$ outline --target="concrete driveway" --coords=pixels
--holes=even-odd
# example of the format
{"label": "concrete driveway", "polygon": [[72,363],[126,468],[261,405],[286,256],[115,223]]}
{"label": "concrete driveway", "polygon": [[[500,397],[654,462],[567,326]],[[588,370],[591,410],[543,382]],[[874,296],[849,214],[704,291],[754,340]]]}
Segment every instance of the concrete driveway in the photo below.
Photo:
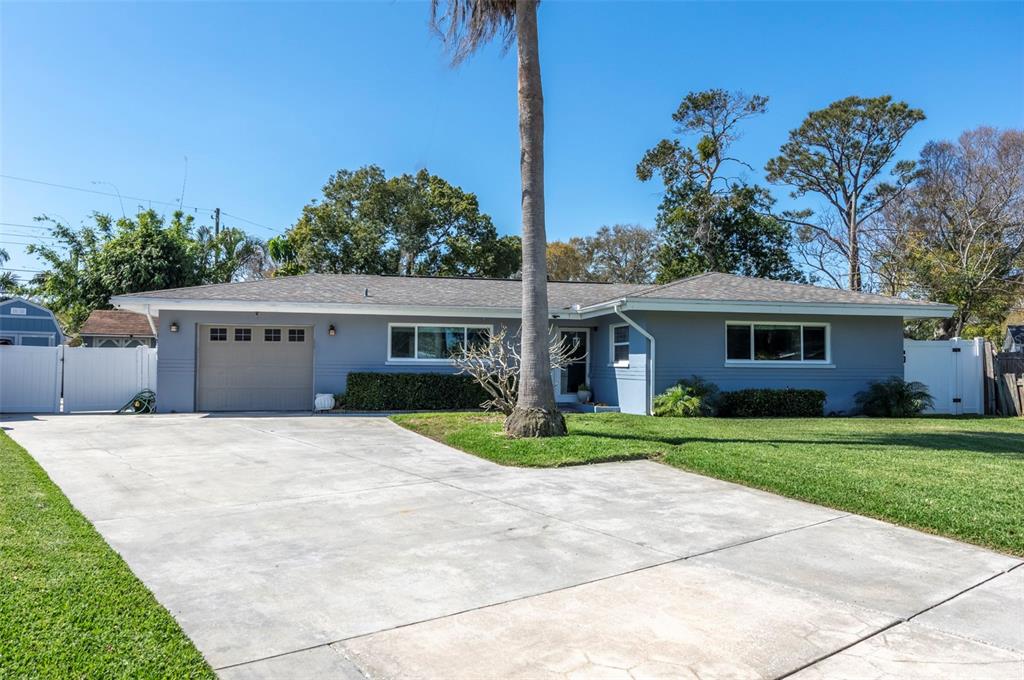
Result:
{"label": "concrete driveway", "polygon": [[1023,678],[1024,672],[1024,569],[1020,559],[642,461],[540,471],[500,467],[404,431],[383,418],[158,416],[58,416],[4,421],[7,432],[28,449],[172,614],[223,678],[778,678]]}

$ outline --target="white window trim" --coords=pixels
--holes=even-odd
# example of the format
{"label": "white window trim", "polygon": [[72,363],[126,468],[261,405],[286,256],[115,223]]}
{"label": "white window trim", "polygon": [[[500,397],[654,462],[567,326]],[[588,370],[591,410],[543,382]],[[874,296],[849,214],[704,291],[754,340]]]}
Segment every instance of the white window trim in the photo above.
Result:
{"label": "white window trim", "polygon": [[[450,365],[454,363],[451,358],[443,359],[432,358],[426,359],[417,358],[418,350],[418,328],[423,327],[445,327],[449,328],[458,327],[463,328],[463,342],[466,343],[466,335],[469,329],[486,329],[492,336],[494,331],[493,325],[488,324],[462,323],[447,323],[439,322],[411,323],[395,322],[388,322],[386,343],[387,343],[387,364],[420,364]],[[394,357],[392,351],[392,327],[414,328],[413,357]]]}
{"label": "white window trim", "polygon": [[[831,324],[827,322],[780,320],[730,320],[725,322],[726,330],[724,337],[725,366],[731,367],[786,368],[835,368],[831,348]],[[784,325],[800,327],[800,360],[784,360],[756,359],[736,360],[728,359],[728,327],[732,325],[750,325],[750,340],[751,356],[753,356],[754,342],[754,327],[758,325]],[[803,330],[805,326],[825,328],[825,360],[803,360]]]}
{"label": "white window trim", "polygon": [[617,362],[615,359],[615,349],[617,345],[623,345],[630,346],[630,337],[627,333],[627,341],[616,343],[615,338],[615,329],[622,327],[630,328],[627,323],[615,323],[609,325],[609,366],[617,368],[628,368],[630,364],[629,359]]}

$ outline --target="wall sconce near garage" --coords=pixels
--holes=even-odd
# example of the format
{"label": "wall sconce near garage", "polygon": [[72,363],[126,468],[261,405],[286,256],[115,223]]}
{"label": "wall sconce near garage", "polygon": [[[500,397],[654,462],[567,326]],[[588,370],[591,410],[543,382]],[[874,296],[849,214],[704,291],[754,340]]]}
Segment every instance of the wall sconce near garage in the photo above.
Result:
{"label": "wall sconce near garage", "polygon": [[171,322],[169,326],[169,330],[173,333],[177,333],[179,329],[178,323],[176,322]]}
{"label": "wall sconce near garage", "polygon": [[334,324],[330,324],[328,330],[328,335],[331,336],[335,336],[336,334],[336,328]]}

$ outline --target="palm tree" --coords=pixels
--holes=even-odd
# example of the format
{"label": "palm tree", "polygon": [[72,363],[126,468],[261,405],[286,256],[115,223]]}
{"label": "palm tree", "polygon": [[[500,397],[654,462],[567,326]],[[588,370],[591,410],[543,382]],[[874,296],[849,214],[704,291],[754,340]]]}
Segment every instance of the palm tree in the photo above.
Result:
{"label": "palm tree", "polygon": [[517,405],[504,424],[505,433],[515,437],[538,437],[563,435],[566,431],[564,419],[556,407],[550,371],[544,194],[543,144],[544,130],[543,99],[538,49],[537,0],[431,0],[431,25],[443,40],[456,66],[498,35],[507,50],[515,40],[517,45],[519,121],[521,153],[522,259],[522,313],[520,378]]}

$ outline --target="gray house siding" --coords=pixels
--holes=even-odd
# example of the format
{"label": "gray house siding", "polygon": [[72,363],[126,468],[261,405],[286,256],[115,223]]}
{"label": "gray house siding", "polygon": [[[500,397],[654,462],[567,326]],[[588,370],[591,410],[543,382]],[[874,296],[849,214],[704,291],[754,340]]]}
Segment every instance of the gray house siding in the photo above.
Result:
{"label": "gray house siding", "polygon": [[[199,324],[309,326],[313,328],[314,387],[317,393],[337,393],[345,391],[348,373],[362,371],[405,373],[412,372],[431,372],[454,373],[453,367],[445,362],[388,362],[388,323],[428,323],[440,325],[491,325],[496,329],[505,324],[512,330],[518,327],[518,320],[503,319],[406,317],[385,315],[347,315],[223,312],[185,312],[161,314],[159,327],[158,396],[158,410],[162,412],[190,412],[195,410],[197,328]],[[179,331],[172,334],[168,328],[172,322],[178,323]],[[332,323],[336,328],[336,335],[332,337],[327,332]]]}
{"label": "gray house siding", "polygon": [[[628,316],[655,336],[657,345],[655,390],[659,393],[684,376],[698,375],[727,390],[755,387],[787,387],[824,389],[828,395],[827,411],[848,411],[853,405],[853,395],[872,381],[903,373],[902,320],[898,317],[833,316],[807,317],[804,321],[830,323],[832,367],[791,366],[725,366],[725,321],[780,322],[800,319],[777,316],[634,311]],[[159,411],[189,412],[195,410],[196,332],[198,324],[312,326],[315,392],[340,393],[346,389],[347,374],[353,371],[401,372],[455,372],[449,363],[388,362],[388,323],[425,323],[443,325],[478,325],[505,326],[515,333],[520,322],[514,319],[443,318],[378,315],[348,315],[185,311],[161,314],[159,331],[160,355],[158,365]],[[624,413],[647,413],[648,342],[637,330],[629,328],[630,357],[628,367],[613,366],[611,351],[611,327],[622,320],[613,314],[582,321],[558,320],[560,327],[587,328],[590,332],[590,382],[596,401],[619,406]],[[180,331],[169,333],[169,324],[176,321]],[[336,336],[327,335],[330,324],[336,325]]]}
{"label": "gray house siding", "polygon": [[612,359],[612,326],[624,322],[616,315],[606,315],[586,322],[591,328],[591,383],[594,393],[593,397],[595,401],[618,406],[622,412],[646,414],[648,361],[646,339],[634,329],[629,329],[630,357],[628,367],[614,366]]}
{"label": "gray house siding", "polygon": [[[823,389],[827,394],[826,411],[849,412],[854,406],[854,395],[873,381],[893,376],[903,377],[903,321],[898,317],[844,316],[791,316],[709,313],[633,312],[628,315],[656,337],[656,393],[663,391],[680,379],[696,375],[715,383],[724,391],[748,388],[802,388]],[[831,350],[831,366],[725,366],[725,321],[747,321],[777,323],[785,321],[824,322],[830,324]]]}
{"label": "gray house siding", "polygon": [[[0,336],[7,339],[16,345],[56,346],[63,343],[63,334],[51,311],[19,298],[11,298],[0,303]],[[12,309],[25,310],[22,314],[12,314]]]}

